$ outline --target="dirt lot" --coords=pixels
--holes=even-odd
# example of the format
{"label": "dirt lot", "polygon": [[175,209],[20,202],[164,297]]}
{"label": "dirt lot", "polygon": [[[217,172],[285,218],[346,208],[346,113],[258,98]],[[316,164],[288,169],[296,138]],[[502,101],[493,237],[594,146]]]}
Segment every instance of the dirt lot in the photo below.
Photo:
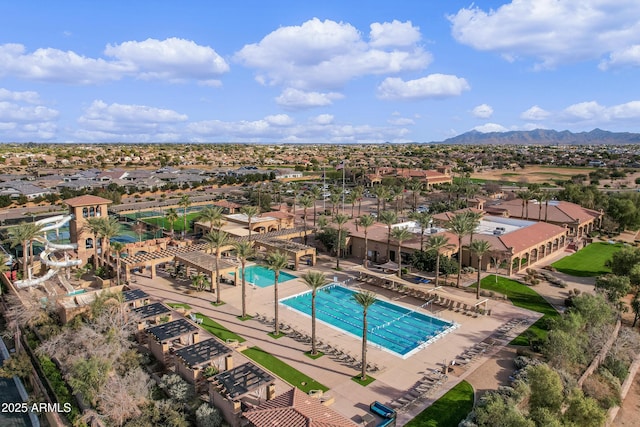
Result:
{"label": "dirt lot", "polygon": [[[579,168],[557,167],[527,166],[524,169],[518,168],[514,170],[508,170],[504,169],[498,170],[490,170],[474,173],[470,176],[475,179],[481,179],[503,181],[526,184],[531,183],[536,183],[541,184],[546,182],[551,183],[555,180],[569,180],[572,176],[582,174],[588,177],[588,173],[596,169],[594,168]],[[619,188],[625,188],[636,189],[635,179],[640,177],[640,171],[632,174],[628,174],[627,177],[613,181],[609,180],[600,180],[600,187],[603,188],[607,185],[614,189]]]}

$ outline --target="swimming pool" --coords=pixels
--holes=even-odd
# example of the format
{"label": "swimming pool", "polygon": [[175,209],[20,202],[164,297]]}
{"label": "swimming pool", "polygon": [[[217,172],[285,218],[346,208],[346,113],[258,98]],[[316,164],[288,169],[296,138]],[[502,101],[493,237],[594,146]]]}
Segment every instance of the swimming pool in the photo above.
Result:
{"label": "swimming pool", "polygon": [[[460,325],[431,316],[385,301],[378,299],[368,310],[367,318],[368,322],[368,342],[378,346],[405,359]],[[333,284],[325,287],[317,292],[316,301],[316,316],[318,320],[351,334],[358,338],[362,337],[362,308],[352,297],[356,292],[339,285]],[[281,303],[310,317],[311,309],[311,290],[282,300]]]}
{"label": "swimming pool", "polygon": [[[245,277],[247,282],[262,288],[274,285],[275,277],[275,273],[267,268],[260,265],[252,265],[245,268]],[[280,270],[278,284],[285,282],[298,278],[297,277]],[[234,273],[230,274],[234,276]]]}

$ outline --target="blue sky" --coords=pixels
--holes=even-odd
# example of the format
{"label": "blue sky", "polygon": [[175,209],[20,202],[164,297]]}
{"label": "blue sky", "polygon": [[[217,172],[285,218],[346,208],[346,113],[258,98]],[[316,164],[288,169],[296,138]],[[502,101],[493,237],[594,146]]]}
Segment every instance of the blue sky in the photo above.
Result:
{"label": "blue sky", "polygon": [[321,1],[149,1],[138,0],[94,2],[78,1],[47,2],[43,1],[4,2],[0,24],[0,142],[318,142],[341,143],[416,142],[440,141],[471,130],[490,131],[545,129],[588,131],[597,127],[613,131],[640,132],[640,3],[636,0],[608,0],[418,1]]}

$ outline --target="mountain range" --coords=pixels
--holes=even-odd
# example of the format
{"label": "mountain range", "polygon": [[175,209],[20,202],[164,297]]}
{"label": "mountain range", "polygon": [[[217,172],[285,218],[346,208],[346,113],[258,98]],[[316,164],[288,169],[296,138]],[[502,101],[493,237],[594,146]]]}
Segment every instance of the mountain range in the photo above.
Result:
{"label": "mountain range", "polygon": [[640,143],[640,133],[618,132],[612,132],[596,128],[591,131],[574,133],[568,130],[560,131],[544,129],[537,129],[529,131],[519,131],[493,132],[485,133],[474,130],[442,141],[441,144],[498,145],[572,145],[619,144],[619,145]]}

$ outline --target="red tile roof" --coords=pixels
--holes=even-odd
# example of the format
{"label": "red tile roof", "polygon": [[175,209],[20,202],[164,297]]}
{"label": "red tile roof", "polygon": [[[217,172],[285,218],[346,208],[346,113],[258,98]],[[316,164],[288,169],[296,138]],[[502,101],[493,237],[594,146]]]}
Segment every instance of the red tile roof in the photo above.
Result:
{"label": "red tile roof", "polygon": [[234,209],[238,209],[242,207],[242,206],[236,203],[225,200],[220,200],[212,203],[213,205],[225,208]]}
{"label": "red tile roof", "polygon": [[92,195],[84,195],[64,200],[64,203],[72,207],[84,206],[101,205],[114,203],[111,200],[104,198]]}
{"label": "red tile roof", "polygon": [[243,413],[244,417],[249,420],[252,426],[260,427],[356,427],[354,423],[321,403],[318,399],[309,396],[297,388],[293,388],[277,397]]}
{"label": "red tile roof", "polygon": [[[513,247],[514,254],[533,247],[539,246],[548,239],[558,238],[566,233],[566,229],[562,227],[553,224],[542,222],[538,222],[531,225],[500,236],[499,239],[506,248]],[[489,237],[484,235],[481,238]]]}
{"label": "red tile roof", "polygon": [[529,201],[528,206],[528,217],[525,207],[525,216],[522,215],[522,199],[516,199],[485,207],[488,213],[501,215],[504,212],[508,212],[508,217],[520,218],[532,220],[544,219],[546,215],[548,221],[559,224],[568,224],[577,223],[582,224],[600,216],[601,212],[594,210],[585,208],[579,205],[565,201],[551,201],[547,207],[543,202],[542,206],[538,203],[533,201]]}

